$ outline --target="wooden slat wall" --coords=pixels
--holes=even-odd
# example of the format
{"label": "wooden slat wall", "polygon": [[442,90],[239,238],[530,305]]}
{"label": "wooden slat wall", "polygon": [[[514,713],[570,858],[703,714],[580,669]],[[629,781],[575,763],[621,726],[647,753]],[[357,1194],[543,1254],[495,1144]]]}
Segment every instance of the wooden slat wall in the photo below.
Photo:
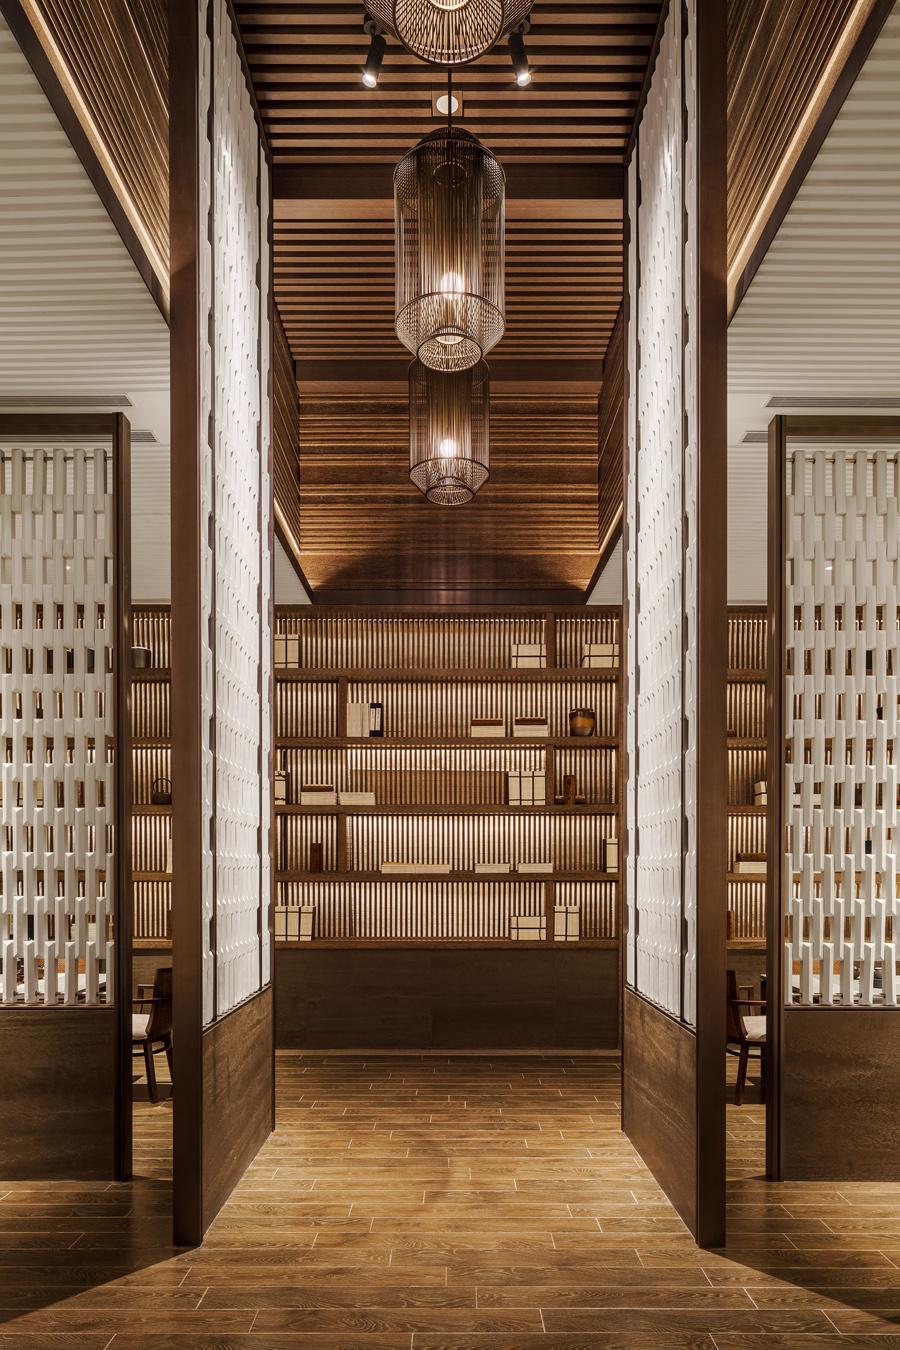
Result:
{"label": "wooden slat wall", "polygon": [[42,23],[48,30],[145,231],[164,265],[168,265],[169,249],[168,213],[168,88],[166,0],[26,0],[22,7],[39,33]]}
{"label": "wooden slat wall", "polygon": [[728,241],[729,263],[737,256],[774,177],[848,21],[857,8],[857,0],[728,0]]}
{"label": "wooden slat wall", "polygon": [[299,400],[293,360],[280,313],[276,307],[273,334],[274,351],[273,358],[274,410],[273,423],[273,470],[275,498],[282,515],[295,540],[300,540],[300,462],[299,439]]}
{"label": "wooden slat wall", "polygon": [[403,392],[392,395],[342,395],[301,398],[300,423],[303,466],[301,489],[301,564],[311,586],[344,589],[365,586],[421,592],[436,586],[530,587],[536,591],[565,587],[578,599],[597,564],[597,418],[595,397],[540,394],[496,395],[492,398],[491,478],[476,499],[463,510],[435,510],[408,481],[407,400]]}
{"label": "wooden slat wall", "polygon": [[599,478],[598,536],[600,547],[604,547],[621,512],[622,498],[622,457],[623,453],[625,373],[624,368],[624,311],[620,309],[607,349],[604,367],[604,380],[599,399],[598,414]]}

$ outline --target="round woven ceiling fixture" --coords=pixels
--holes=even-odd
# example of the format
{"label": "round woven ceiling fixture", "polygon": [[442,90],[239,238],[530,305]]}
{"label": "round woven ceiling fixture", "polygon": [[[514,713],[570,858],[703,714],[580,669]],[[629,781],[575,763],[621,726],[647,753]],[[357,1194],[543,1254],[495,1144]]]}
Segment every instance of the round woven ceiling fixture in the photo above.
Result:
{"label": "round woven ceiling fixture", "polygon": [[409,374],[410,478],[432,504],[448,506],[462,505],[471,500],[488,478],[490,470],[489,449],[490,418],[489,369],[483,361],[465,370],[448,373],[437,372],[417,362],[412,362]]}
{"label": "round woven ceiling fixture", "polygon": [[396,332],[399,340],[429,368],[446,371],[466,369],[480,360],[502,337],[505,326],[505,178],[499,162],[472,134],[456,127],[446,127],[429,134],[401,159],[394,173],[396,248]]}
{"label": "round woven ceiling fixture", "polygon": [[367,0],[367,10],[378,23],[394,36],[414,55],[427,62],[442,66],[457,66],[477,60],[527,17],[532,8],[533,0]]}

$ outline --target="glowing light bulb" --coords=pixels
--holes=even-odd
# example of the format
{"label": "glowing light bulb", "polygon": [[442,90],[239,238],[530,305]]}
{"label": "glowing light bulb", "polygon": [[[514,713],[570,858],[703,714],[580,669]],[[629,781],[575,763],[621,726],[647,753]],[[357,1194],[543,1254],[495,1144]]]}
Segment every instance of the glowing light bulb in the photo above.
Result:
{"label": "glowing light bulb", "polygon": [[368,88],[373,89],[377,87],[378,80],[377,76],[374,72],[367,69],[362,70],[362,83]]}
{"label": "glowing light bulb", "polygon": [[462,276],[458,273],[454,272],[447,272],[442,275],[439,285],[439,290],[442,295],[449,296],[457,296],[463,293],[464,285]]}
{"label": "glowing light bulb", "polygon": [[439,449],[439,456],[443,458],[452,458],[456,456],[458,452],[456,441],[453,438],[447,437],[440,442]]}
{"label": "glowing light bulb", "polygon": [[516,77],[517,86],[522,88],[526,87],[531,83],[532,77],[530,70],[524,69],[517,72]]}

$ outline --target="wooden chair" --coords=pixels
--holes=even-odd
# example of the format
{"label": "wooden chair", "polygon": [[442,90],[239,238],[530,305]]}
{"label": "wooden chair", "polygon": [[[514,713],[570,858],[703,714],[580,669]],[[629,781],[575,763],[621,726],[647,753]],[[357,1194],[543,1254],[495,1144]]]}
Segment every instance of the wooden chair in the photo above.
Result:
{"label": "wooden chair", "polygon": [[145,991],[152,986],[140,985],[138,997],[133,1000],[132,1027],[133,1055],[143,1053],[146,1069],[150,1101],[155,1103],[159,1100],[158,1096],[154,1056],[160,1049],[165,1052],[171,1076],[172,1066],[172,967],[156,969],[151,995],[147,996]]}
{"label": "wooden chair", "polygon": [[[738,1055],[738,1068],[735,1092],[735,1104],[740,1106],[743,1102],[748,1066],[751,1050],[758,1050],[764,1091],[765,1087],[766,1055],[766,1000],[752,998],[753,985],[738,986],[735,970],[726,970],[727,1007],[726,1028],[726,1053]],[[763,1010],[754,1013],[753,1009]]]}

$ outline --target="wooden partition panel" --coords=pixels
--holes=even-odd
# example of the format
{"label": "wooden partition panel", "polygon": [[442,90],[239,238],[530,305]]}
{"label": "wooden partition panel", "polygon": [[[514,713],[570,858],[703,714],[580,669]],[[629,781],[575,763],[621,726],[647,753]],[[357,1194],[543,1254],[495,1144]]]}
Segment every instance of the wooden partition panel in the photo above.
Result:
{"label": "wooden partition panel", "polygon": [[272,339],[269,164],[228,0],[173,0],[170,6],[172,337],[172,675],[174,1034],[174,1204],[176,1241],[196,1244],[274,1124],[271,974],[271,639],[272,617],[271,370]]}
{"label": "wooden partition panel", "polygon": [[769,957],[769,1041],[772,1047],[768,1120],[769,1172],[773,1179],[900,1180],[896,1132],[900,1022],[898,844],[900,838],[898,672],[900,645],[900,418],[777,417],[770,426],[769,594],[771,598],[769,711],[772,766],[769,805],[769,887],[771,898]]}
{"label": "wooden partition panel", "polygon": [[0,416],[0,820],[4,848],[0,856],[0,1176],[125,1179],[131,1170],[131,962],[129,649],[130,645],[130,446],[128,422],[121,416],[67,415]]}
{"label": "wooden partition panel", "polygon": [[625,503],[625,668],[626,860],[623,1124],[700,1243],[713,1246],[724,1240],[724,1097],[726,821],[725,280],[725,44],[723,8],[714,0],[691,0],[666,6],[627,169],[626,434]]}

